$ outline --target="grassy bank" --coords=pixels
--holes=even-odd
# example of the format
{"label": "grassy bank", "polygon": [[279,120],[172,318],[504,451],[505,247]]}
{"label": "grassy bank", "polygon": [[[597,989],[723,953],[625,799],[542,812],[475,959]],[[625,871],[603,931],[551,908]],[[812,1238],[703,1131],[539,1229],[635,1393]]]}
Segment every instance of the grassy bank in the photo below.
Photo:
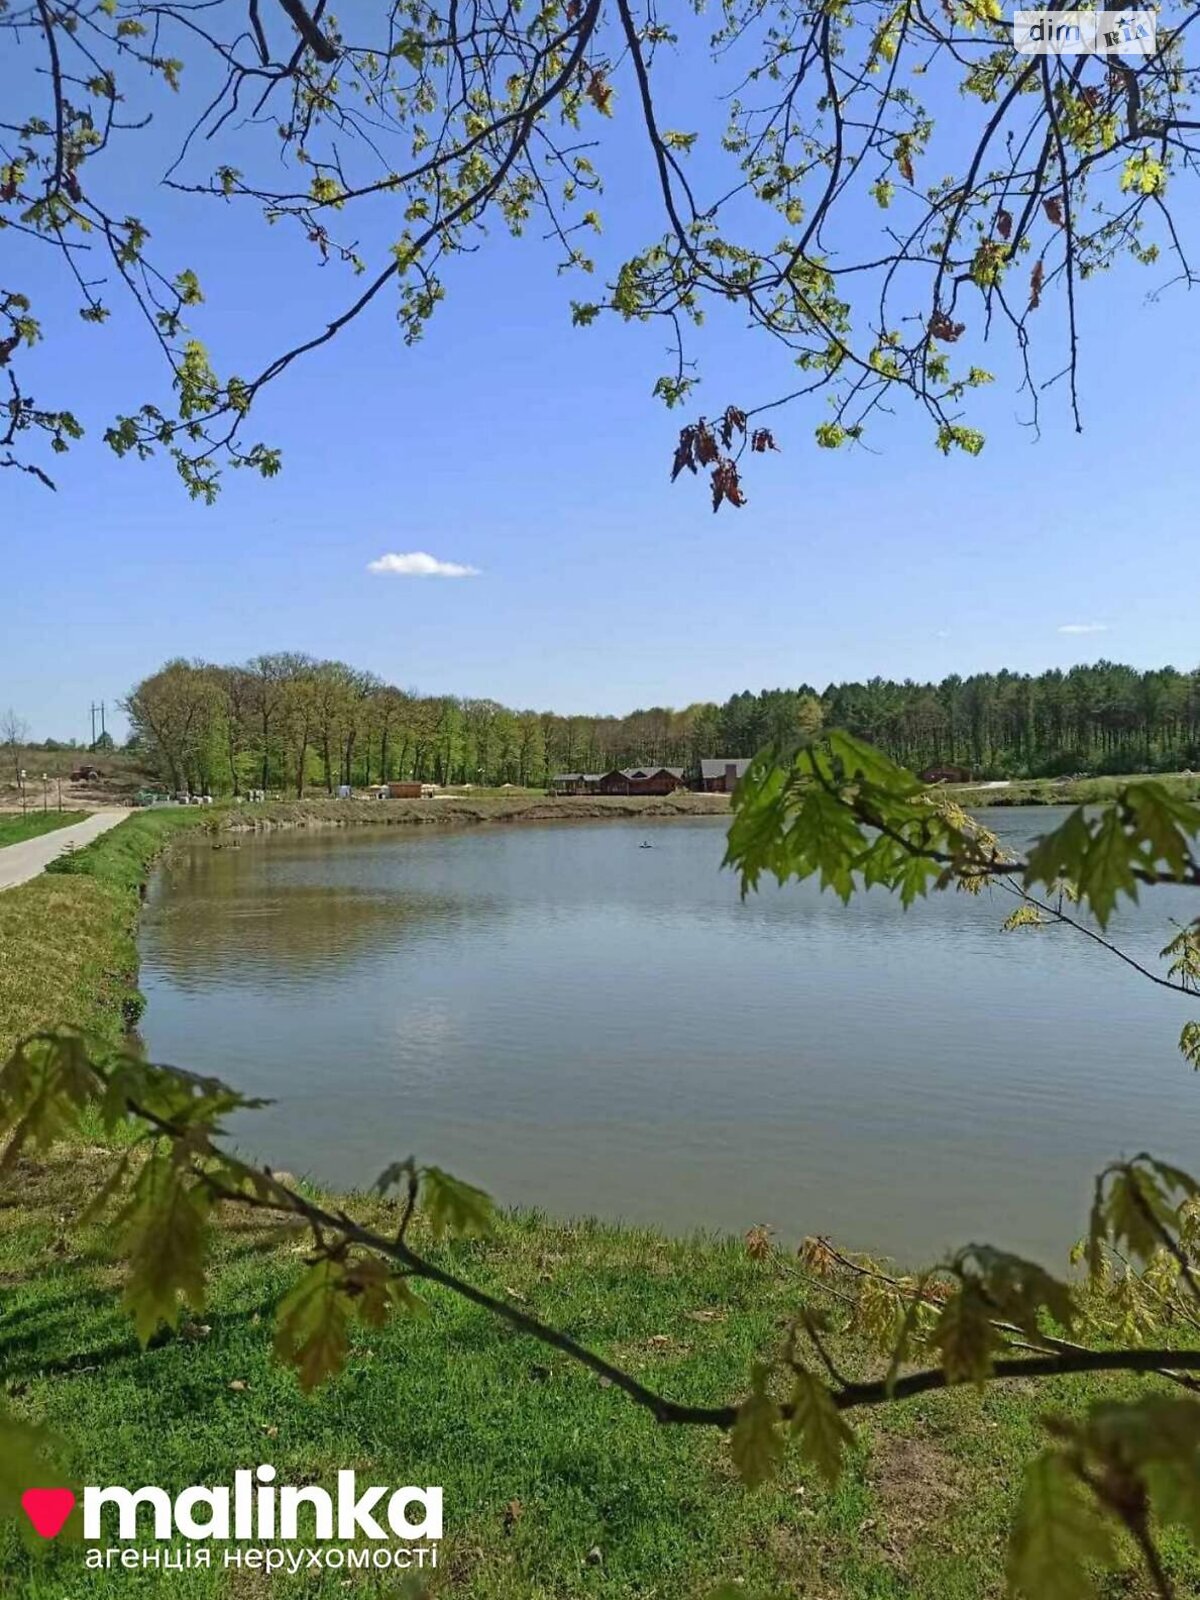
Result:
{"label": "grassy bank", "polygon": [[[740,1580],[747,1600],[1000,1600],[1005,1535],[1025,1462],[1042,1445],[1041,1415],[1142,1389],[1136,1380],[1000,1386],[928,1396],[866,1416],[848,1473],[833,1494],[792,1463],[777,1484],[750,1495],[735,1478],[719,1434],[660,1427],[611,1388],[457,1298],[429,1289],[429,1318],[357,1333],[345,1373],[308,1400],[271,1356],[271,1311],[301,1267],[294,1240],[225,1217],[217,1233],[217,1267],[207,1310],[141,1352],[121,1306],[109,1232],[77,1222],[108,1167],[108,1152],[89,1144],[22,1161],[0,1192],[0,1384],[13,1408],[50,1426],[62,1440],[64,1473],[91,1483],[228,1484],[236,1467],[271,1461],[283,1483],[331,1482],[337,1468],[356,1468],[361,1482],[439,1484],[445,1489],[446,1537],[433,1594],[462,1600],[701,1600],[721,1579]],[[676,1240],[622,1225],[504,1215],[496,1238],[444,1250],[461,1274],[568,1331],[674,1398],[709,1404],[743,1393],[752,1356],[777,1344],[784,1322],[809,1293],[787,1255],[754,1259],[738,1240]],[[149,863],[183,828],[222,825],[222,814],[180,809],[139,814],[33,883],[0,896],[0,1050],[28,1029],[64,1019],[114,1039],[136,1001],[135,918]],[[11,1526],[0,1528],[0,1592],[40,1600],[151,1594],[257,1600],[264,1596],[400,1595],[395,1574],[301,1573],[272,1580],[245,1570],[86,1572],[78,1547],[26,1545]],[[1200,1566],[1177,1539],[1165,1546],[1182,1594],[1200,1594]],[[852,1337],[833,1334],[835,1359],[852,1376],[880,1367]],[[340,1197],[363,1220],[395,1223],[380,1201]],[[1111,1600],[1147,1600],[1150,1590],[1134,1575],[1110,1588]],[[14,961],[23,983],[7,988]]]}
{"label": "grassy bank", "polygon": [[[1136,1393],[1137,1381],[999,1387],[930,1396],[866,1416],[849,1469],[835,1493],[793,1464],[776,1484],[751,1494],[736,1481],[720,1434],[664,1427],[564,1358],[498,1327],[485,1313],[436,1289],[426,1292],[430,1316],[357,1335],[346,1372],[307,1400],[270,1355],[272,1308],[300,1270],[295,1249],[246,1225],[221,1228],[214,1290],[205,1313],[141,1352],[118,1302],[104,1234],[72,1225],[104,1171],[96,1150],[24,1163],[0,1243],[5,1300],[0,1359],[8,1392],[23,1413],[48,1423],[65,1442],[65,1467],[96,1483],[228,1483],[235,1467],[271,1461],[283,1483],[331,1482],[337,1468],[355,1467],[361,1482],[439,1484],[445,1489],[446,1535],[432,1593],[469,1600],[700,1599],[722,1579],[743,1579],[745,1595],[831,1600],[985,1600],[1002,1595],[1003,1542],[1025,1462],[1043,1440],[1038,1418],[1050,1407],[1074,1410],[1091,1397]],[[776,1344],[781,1323],[807,1293],[785,1255],[755,1261],[737,1241],[669,1240],[643,1229],[508,1215],[494,1240],[457,1245],[443,1257],[478,1284],[565,1328],[670,1396],[709,1404],[742,1392],[753,1354]],[[158,1593],[165,1581],[156,1573],[85,1573],[77,1549],[21,1547],[11,1528],[0,1533],[0,1567],[13,1593],[49,1598]],[[340,1571],[276,1578],[269,1592],[284,1595],[398,1594],[396,1576],[347,1577]],[[265,1579],[217,1568],[172,1577],[172,1594],[239,1598],[267,1593]],[[1196,1594],[1200,1570],[1179,1540],[1167,1546],[1183,1594]],[[838,1363],[854,1375],[879,1366],[845,1336],[832,1341]],[[387,1223],[379,1202],[350,1200],[353,1213]],[[1150,1593],[1132,1576],[1110,1594],[1138,1600]]]}
{"label": "grassy bank", "polygon": [[549,797],[541,793],[451,795],[441,799],[380,801],[372,799],[337,800],[320,797],[230,807],[221,811],[222,825],[229,829],[257,830],[351,826],[367,824],[395,826],[440,825],[460,826],[493,823],[585,821],[638,817],[653,818],[728,815],[730,809],[728,796],[684,791],[665,797]]}
{"label": "grassy bank", "polygon": [[1071,779],[1044,779],[1016,780],[1002,787],[967,785],[946,785],[946,790],[967,807],[1097,804],[1113,800],[1122,789],[1134,782],[1154,781],[1179,799],[1200,800],[1200,775],[1180,774],[1137,774],[1118,776]]}
{"label": "grassy bank", "polygon": [[85,810],[43,812],[39,810],[26,813],[0,813],[0,848],[41,836],[61,828],[84,820],[88,814]]}
{"label": "grassy bank", "polygon": [[141,813],[77,852],[59,858],[41,876],[0,894],[0,1056],[6,1056],[20,1037],[53,1023],[82,1027],[102,1039],[116,1040],[140,1012],[135,937],[141,886],[156,855],[180,828],[197,824],[200,812],[182,810]]}
{"label": "grassy bank", "polygon": [[[378,801],[371,799],[336,800],[318,796],[302,800],[274,800],[263,804],[224,807],[219,811],[220,825],[237,831],[360,825],[467,825],[493,823],[591,821],[619,818],[662,818],[730,815],[730,798],[726,795],[683,791],[664,797],[619,796],[555,797],[532,791],[474,791],[431,800]],[[946,785],[944,790],[970,809],[1004,806],[1095,804],[1110,800],[1137,776],[1059,780],[1019,780],[1002,787]],[[1200,775],[1150,775],[1178,798],[1200,799]]]}

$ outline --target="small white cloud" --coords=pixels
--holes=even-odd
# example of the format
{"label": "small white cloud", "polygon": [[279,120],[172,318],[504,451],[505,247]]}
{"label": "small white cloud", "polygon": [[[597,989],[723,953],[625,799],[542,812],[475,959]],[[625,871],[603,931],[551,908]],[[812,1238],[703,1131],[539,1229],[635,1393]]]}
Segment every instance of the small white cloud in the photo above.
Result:
{"label": "small white cloud", "polygon": [[1100,622],[1088,622],[1086,623],[1071,623],[1060,625],[1057,631],[1061,634],[1068,635],[1082,635],[1098,633],[1108,631],[1108,625]]}
{"label": "small white cloud", "polygon": [[480,569],[469,565],[440,560],[425,552],[418,551],[406,553],[387,553],[368,564],[367,570],[373,573],[403,576],[461,578],[479,575]]}

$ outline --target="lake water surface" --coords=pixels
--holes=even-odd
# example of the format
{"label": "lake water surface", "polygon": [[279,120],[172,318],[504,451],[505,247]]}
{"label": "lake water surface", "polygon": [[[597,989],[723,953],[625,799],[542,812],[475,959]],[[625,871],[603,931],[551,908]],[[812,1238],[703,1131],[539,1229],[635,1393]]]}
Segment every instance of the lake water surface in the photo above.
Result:
{"label": "lake water surface", "polygon": [[[144,1036],[152,1057],[214,1074],[278,1103],[234,1125],[247,1151],[339,1187],[366,1186],[389,1161],[411,1154],[485,1186],[500,1202],[653,1222],[677,1231],[770,1224],[785,1238],[826,1231],[848,1246],[885,1250],[911,1264],[974,1237],[1055,1259],[1084,1228],[1091,1176],[1104,1161],[1145,1148],[1195,1169],[1200,1160],[1200,1082],[1175,1047],[1181,1026],[1200,1007],[1156,988],[1070,929],[999,931],[1011,896],[942,894],[907,911],[880,890],[843,905],[809,885],[766,888],[742,902],[734,875],[722,870],[724,819],[437,829],[399,827],[244,837],[238,848],[195,842],[156,876],[141,931]],[[1152,890],[1114,928],[1129,952],[1152,962],[1172,931],[1169,918],[1195,915],[1183,891]],[[1042,807],[989,812],[988,824],[1017,846],[1062,818]]]}

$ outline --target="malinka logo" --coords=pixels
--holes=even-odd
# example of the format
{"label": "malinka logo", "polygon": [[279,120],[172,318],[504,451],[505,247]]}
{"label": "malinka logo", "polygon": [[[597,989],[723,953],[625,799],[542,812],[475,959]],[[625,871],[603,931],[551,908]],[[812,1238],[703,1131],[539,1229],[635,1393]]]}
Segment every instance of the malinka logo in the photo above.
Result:
{"label": "malinka logo", "polygon": [[[276,1468],[265,1463],[252,1470],[236,1470],[232,1487],[191,1485],[172,1498],[163,1488],[85,1487],[82,1493],[84,1539],[112,1538],[114,1517],[116,1538],[125,1542],[143,1539],[168,1540],[177,1535],[189,1540],[387,1540],[430,1541],[442,1538],[442,1488],[370,1486],[359,1492],[354,1470],[339,1470],[334,1494],[318,1486],[274,1487]],[[29,1487],[20,1502],[36,1533],[46,1540],[59,1536],[77,1501],[71,1488]]]}

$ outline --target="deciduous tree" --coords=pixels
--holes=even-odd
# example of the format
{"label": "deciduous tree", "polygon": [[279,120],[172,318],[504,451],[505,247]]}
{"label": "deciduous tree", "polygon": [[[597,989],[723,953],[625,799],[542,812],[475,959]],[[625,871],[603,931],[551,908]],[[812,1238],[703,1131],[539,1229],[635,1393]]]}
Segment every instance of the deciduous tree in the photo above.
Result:
{"label": "deciduous tree", "polygon": [[[419,338],[446,295],[449,260],[478,250],[496,228],[544,236],[580,287],[569,315],[581,328],[610,316],[665,330],[673,355],[654,387],[669,408],[695,403],[694,329],[708,310],[729,307],[778,354],[776,389],[727,397],[682,427],[673,473],[703,473],[715,508],[744,504],[740,464],[773,451],[775,407],[798,403],[818,446],[849,444],[902,399],[918,405],[937,449],[977,454],[983,444],[970,401],[990,381],[983,344],[1002,340],[1028,421],[1036,426],[1051,379],[1075,427],[1084,413],[1077,385],[1081,296],[1123,259],[1149,266],[1148,286],[1190,282],[1197,135],[1194,6],[1163,12],[1150,54],[1023,55],[997,0],[722,1],[713,14],[649,0],[555,0],[518,15],[502,0],[371,4],[336,19],[320,0],[218,0],[201,11],[177,0],[12,0],[0,11],[0,47],[10,65],[0,142],[0,213],[12,253],[0,294],[0,362],[9,392],[0,416],[0,462],[49,480],[47,465],[90,426],[70,388],[44,400],[25,375],[27,350],[41,339],[65,344],[115,318],[115,338],[146,337],[163,360],[162,393],[129,395],[117,360],[105,436],[118,455],[169,454],[191,494],[212,499],[226,464],[274,475],[281,454],[253,433],[258,399],[359,318],[389,313],[407,343]],[[246,209],[288,234],[303,262],[343,281],[339,308],[261,361],[237,352],[219,369],[199,333],[207,291],[188,258],[187,229],[210,229]],[[601,191],[619,125],[620,151],[656,211],[645,238],[608,247]],[[165,127],[179,132],[161,153],[160,182],[125,209],[106,180]],[[47,320],[38,290],[52,268],[70,285],[82,323]],[[260,292],[280,297],[274,273]]]}

